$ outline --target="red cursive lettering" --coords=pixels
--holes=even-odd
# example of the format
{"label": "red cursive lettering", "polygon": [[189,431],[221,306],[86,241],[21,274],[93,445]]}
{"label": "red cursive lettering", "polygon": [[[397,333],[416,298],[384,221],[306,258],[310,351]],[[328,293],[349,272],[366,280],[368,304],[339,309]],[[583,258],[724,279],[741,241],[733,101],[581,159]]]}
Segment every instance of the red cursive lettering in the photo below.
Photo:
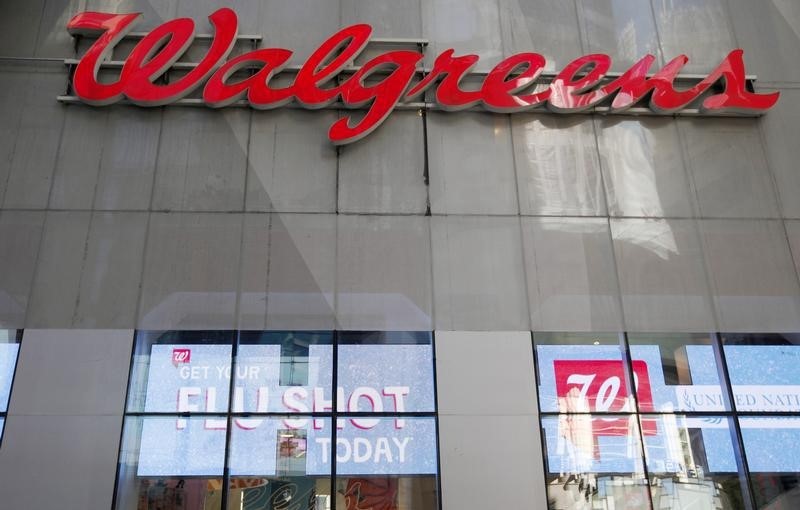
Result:
{"label": "red cursive lettering", "polygon": [[[649,98],[649,108],[658,113],[672,114],[701,99],[700,110],[706,112],[760,113],[774,106],[780,93],[759,93],[748,91],[742,49],[732,50],[713,72],[690,88],[679,90],[673,84],[689,58],[680,54],[651,76],[647,75],[656,57],[647,54],[616,79],[606,79],[612,58],[604,54],[585,55],[569,63],[543,91],[525,93],[536,85],[547,62],[539,53],[519,53],[502,60],[488,73],[479,86],[463,89],[462,83],[479,61],[478,55],[455,56],[452,48],[438,55],[431,70],[414,83],[423,54],[415,51],[389,51],[373,58],[344,80],[337,80],[368,44],[372,29],[363,23],[341,29],[319,46],[297,72],[293,83],[280,89],[269,86],[274,76],[284,70],[293,52],[280,48],[257,49],[226,61],[236,41],[239,20],[231,9],[221,8],[208,17],[215,31],[211,46],[201,61],[182,77],[170,82],[155,84],[187,50],[195,38],[195,23],[185,17],[165,22],[145,36],[128,56],[116,81],[102,84],[97,77],[103,61],[109,60],[114,48],[130,31],[140,15],[87,12],[76,15],[66,26],[71,34],[99,36],[76,66],[72,84],[77,97],[91,105],[107,105],[125,99],[142,106],[164,105],[181,99],[205,83],[203,101],[216,109],[244,99],[255,109],[272,109],[294,101],[309,109],[323,108],[340,100],[345,108],[367,107],[360,119],[347,114],[332,125],[328,136],[336,144],[346,144],[364,137],[377,128],[401,101],[411,101],[433,87],[436,102],[444,110],[457,111],[481,105],[488,110],[505,113],[525,111],[546,105],[549,110],[561,113],[583,112],[601,104],[610,104],[610,111],[623,111]],[[251,74],[237,80],[235,75],[249,67],[258,69]],[[722,91],[709,93],[716,84],[722,83]]]}

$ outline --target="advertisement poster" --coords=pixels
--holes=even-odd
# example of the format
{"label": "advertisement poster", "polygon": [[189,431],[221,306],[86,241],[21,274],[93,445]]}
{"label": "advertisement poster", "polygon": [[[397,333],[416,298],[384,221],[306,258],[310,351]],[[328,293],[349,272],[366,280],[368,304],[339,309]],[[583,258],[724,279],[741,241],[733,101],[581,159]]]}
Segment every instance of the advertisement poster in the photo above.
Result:
{"label": "advertisement poster", "polygon": [[[335,425],[330,418],[290,415],[331,411],[333,398],[331,387],[332,358],[330,345],[310,345],[306,357],[281,356],[280,345],[240,345],[234,379],[232,411],[279,413],[283,416],[247,416],[231,418],[230,476],[329,476],[335,456],[337,474],[345,476],[432,474],[436,472],[436,435],[434,418],[375,417],[363,416],[337,418]],[[144,408],[145,412],[201,413],[221,413],[217,416],[143,417],[137,472],[138,476],[220,476],[223,470],[231,371],[229,345],[152,345]],[[339,413],[396,413],[434,410],[433,384],[430,367],[432,356],[430,345],[340,345],[337,399]],[[336,426],[335,447],[331,435]]]}
{"label": "advertisement poster", "polygon": [[[603,416],[608,413],[637,413],[627,388],[623,364],[618,346],[540,345],[537,349],[540,403],[543,412],[562,413],[542,420],[551,472],[642,473],[642,452],[646,457],[649,470],[656,472],[679,472],[687,470],[686,452],[687,430],[695,430],[702,440],[704,455],[703,463],[710,472],[728,473],[737,471],[733,448],[730,419],[722,417],[703,417],[701,413],[728,411],[714,351],[712,345],[686,345],[682,347],[688,371],[686,384],[667,384],[659,345],[630,345],[633,375],[640,414]],[[800,346],[735,346],[727,345],[725,349],[736,409],[742,411],[800,412],[800,387],[791,383],[800,379]],[[793,472],[800,468],[792,450],[775,445],[800,443],[800,419],[788,418],[742,419],[740,423],[747,452],[770,452],[766,455],[753,453],[750,469],[755,472]],[[700,416],[680,417],[681,412],[700,413]],[[676,413],[680,415],[647,415],[647,413]],[[646,451],[640,452],[639,433]]]}

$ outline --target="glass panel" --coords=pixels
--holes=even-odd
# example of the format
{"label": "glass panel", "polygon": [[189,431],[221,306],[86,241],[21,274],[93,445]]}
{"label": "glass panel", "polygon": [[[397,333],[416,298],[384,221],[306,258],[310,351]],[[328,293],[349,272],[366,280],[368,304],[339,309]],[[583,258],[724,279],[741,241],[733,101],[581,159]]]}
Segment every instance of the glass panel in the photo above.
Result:
{"label": "glass panel", "polygon": [[353,412],[434,412],[433,372],[433,358],[431,332],[344,332],[339,334],[338,359],[339,410]]}
{"label": "glass panel", "polygon": [[220,509],[226,430],[226,419],[222,416],[196,417],[189,418],[177,417],[148,417],[126,418],[120,456],[117,508],[142,510],[173,508],[183,510],[207,510]]}
{"label": "glass panel", "polygon": [[233,412],[276,412],[281,413],[330,411],[332,371],[332,332],[241,332],[237,354]]}
{"label": "glass panel", "polygon": [[[629,396],[626,372],[619,335],[556,333],[534,333],[538,370],[539,401],[542,412],[566,412],[571,413],[604,412],[629,412],[633,410]],[[634,362],[634,370],[639,381],[649,381],[646,364]],[[640,392],[646,390],[640,387]]]}
{"label": "glass panel", "polygon": [[261,419],[249,418],[233,418],[229,459],[230,477],[228,510],[253,510],[270,509],[323,510],[331,507],[330,457],[331,453],[331,419],[287,417],[274,417]]}
{"label": "glass panel", "polygon": [[[332,412],[333,332],[239,332],[234,385],[231,389],[231,359],[235,332],[137,332],[127,412],[168,414],[126,418],[120,456],[117,509],[222,509],[223,480],[227,480],[228,509],[250,510],[263,509],[325,510],[334,507],[336,497],[342,508],[364,509],[366,503],[385,510],[437,508],[437,452],[435,417],[349,415],[334,419],[310,414]],[[337,348],[339,387],[336,394],[342,410],[389,413],[434,412],[432,333],[359,332],[341,334]],[[337,460],[339,494],[334,496],[331,476],[333,455]],[[228,425],[231,439],[227,447],[229,478],[223,477]],[[229,395],[233,395],[232,416],[227,414]]]}
{"label": "glass panel", "polygon": [[370,509],[379,510],[436,510],[438,505],[436,476],[395,476],[391,475],[377,476],[372,476],[337,476],[336,487],[337,509],[352,510]]}
{"label": "glass panel", "polygon": [[746,481],[743,471],[739,468],[734,448],[734,438],[731,418],[672,415],[652,416],[641,416],[647,466],[654,508],[666,510],[671,509],[679,510],[690,508],[722,510],[736,510],[745,508],[746,492],[744,488]]}
{"label": "glass panel", "polygon": [[724,350],[737,411],[800,412],[800,334],[723,334]]}
{"label": "glass panel", "polygon": [[337,475],[376,475],[381,474],[404,475],[437,474],[436,445],[436,426],[434,418],[387,417],[377,418],[356,417],[344,418],[337,419]]}
{"label": "glass panel", "polygon": [[723,411],[728,409],[720,383],[720,373],[712,337],[706,334],[629,334],[628,338],[632,362],[645,368],[639,370],[650,378],[644,382],[637,371],[637,393],[639,409],[644,412],[664,412],[683,411],[702,412]]}
{"label": "glass panel", "polygon": [[230,387],[231,358],[233,333],[224,331],[139,331],[136,336],[136,345],[132,367],[128,406],[128,412],[206,412],[210,413],[227,412]]}
{"label": "glass panel", "polygon": [[647,484],[644,473],[638,423],[634,414],[611,418],[600,415],[578,414],[574,415],[546,416],[541,418],[546,454],[546,477],[549,509],[554,510],[607,508],[637,510],[650,508]]}
{"label": "glass panel", "polygon": [[[19,336],[17,330],[0,330],[0,413],[7,412],[10,393],[13,378],[19,351]],[[0,429],[0,434],[2,433],[2,429]]]}
{"label": "glass panel", "polygon": [[5,419],[4,417],[0,417],[0,440],[2,440],[4,429],[4,425]]}
{"label": "glass panel", "polygon": [[435,510],[437,506],[437,485],[436,424],[434,418],[375,418],[351,417],[339,419],[337,426],[336,471],[337,508],[351,510],[371,508],[389,510]]}
{"label": "glass panel", "polygon": [[770,510],[795,510],[800,507],[800,456],[797,449],[800,444],[800,417],[743,417],[739,418],[744,447],[756,502],[759,509],[766,508]]}

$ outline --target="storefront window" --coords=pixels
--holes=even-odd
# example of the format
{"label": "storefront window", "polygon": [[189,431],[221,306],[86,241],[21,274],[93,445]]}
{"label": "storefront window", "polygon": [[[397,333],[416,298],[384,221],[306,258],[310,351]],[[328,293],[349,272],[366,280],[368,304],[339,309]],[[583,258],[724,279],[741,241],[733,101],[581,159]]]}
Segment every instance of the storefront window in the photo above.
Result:
{"label": "storefront window", "polygon": [[[535,338],[540,409],[544,413],[601,413],[632,412],[634,408],[629,387],[629,378],[624,360],[624,350],[617,335],[599,334],[535,333]],[[644,368],[635,364],[636,369]]]}
{"label": "storefront window", "polygon": [[239,333],[239,343],[236,358],[236,381],[233,406],[234,412],[275,412],[279,413],[322,412],[331,411],[331,405],[324,403],[332,401],[333,333],[329,332],[256,332],[248,331]]}
{"label": "storefront window", "polygon": [[800,444],[800,417],[771,416],[769,417],[740,417],[739,421],[757,508],[773,510],[795,510],[800,507],[800,456],[797,449]]}
{"label": "storefront window", "polygon": [[728,399],[720,383],[721,368],[718,363],[718,356],[712,336],[708,334],[628,334],[630,354],[635,370],[638,364],[643,377],[638,379],[637,393],[639,412],[673,412],[677,411],[698,412],[713,412],[729,410]]}
{"label": "storefront window", "polygon": [[[729,391],[717,336],[710,334],[604,334],[534,333],[533,338],[540,400],[549,508],[554,510],[607,508],[622,509],[678,509],[695,508],[722,510],[753,509],[745,460]],[[636,388],[635,395],[626,389],[632,386]]]}
{"label": "storefront window", "polygon": [[433,379],[430,372],[433,355],[429,333],[384,332],[367,334],[344,332],[338,334],[338,358],[337,371],[338,383],[346,399],[346,404],[340,406],[340,410],[352,413],[361,412],[432,412],[435,407],[434,400]]}
{"label": "storefront window", "polygon": [[647,487],[636,415],[624,415],[610,419],[606,416],[587,414],[562,414],[558,416],[545,416],[541,419],[546,454],[548,502],[551,509],[576,509],[575,502],[579,503],[578,508],[592,508],[592,503],[599,500],[613,508],[644,508],[648,503]]}
{"label": "storefront window", "polygon": [[721,334],[736,412],[746,414],[738,418],[756,509],[793,510],[800,507],[800,457],[797,453],[797,446],[800,442],[800,334],[729,334]]}
{"label": "storefront window", "polygon": [[747,412],[800,413],[800,335],[762,334],[724,334],[722,338],[737,412]]}
{"label": "storefront window", "polygon": [[254,510],[363,509],[366,500],[385,505],[373,508],[404,510],[434,510],[438,507],[437,484],[438,464],[433,369],[433,342],[431,333],[389,332],[138,332],[136,341],[121,454],[116,508],[143,510],[160,509],[200,510],[221,509]]}
{"label": "storefront window", "polygon": [[338,333],[337,379],[341,394],[339,410],[347,413],[337,421],[335,483],[338,510],[381,509],[433,509],[437,508],[437,457],[431,453],[437,451],[435,412],[434,381],[431,373],[433,350],[430,333],[388,332],[365,333],[355,332]]}
{"label": "storefront window", "polygon": [[207,415],[203,416],[138,416],[126,418],[119,462],[120,466],[117,493],[117,508],[132,509],[189,509],[220,510],[226,436],[224,415]]}
{"label": "storefront window", "polygon": [[0,330],[0,441],[2,440],[6,416],[8,407],[12,384],[18,357],[22,331],[12,330]]}
{"label": "storefront window", "polygon": [[235,419],[232,427],[229,454],[230,477],[229,482],[228,508],[280,509],[284,508],[325,509],[331,507],[331,418],[299,418],[295,416],[280,417]]}
{"label": "storefront window", "polygon": [[736,509],[745,508],[746,480],[742,466],[735,452],[735,434],[730,417],[716,416],[693,416],[665,414],[661,415],[645,415],[641,417],[642,424],[649,421],[654,424],[653,433],[644,435],[643,439],[653,507],[657,509],[714,508]]}
{"label": "storefront window", "polygon": [[127,406],[128,413],[227,413],[230,384],[229,380],[234,333],[229,331],[171,331],[165,332],[143,331],[137,333]]}
{"label": "storefront window", "polygon": [[384,417],[367,421],[348,416],[337,436],[336,479],[337,508],[349,510],[370,509],[435,509],[437,496],[436,477],[437,469],[436,458],[430,453],[436,451],[436,423],[433,417],[392,418]]}
{"label": "storefront window", "polygon": [[640,424],[636,415],[631,413],[637,408],[630,388],[633,383],[641,385],[647,381],[646,367],[639,363],[634,364],[635,376],[628,371],[627,356],[624,343],[619,335],[606,334],[534,333],[534,340],[542,426],[546,463],[546,479],[549,509],[593,508],[598,501],[610,508],[647,508],[649,501],[641,442]]}

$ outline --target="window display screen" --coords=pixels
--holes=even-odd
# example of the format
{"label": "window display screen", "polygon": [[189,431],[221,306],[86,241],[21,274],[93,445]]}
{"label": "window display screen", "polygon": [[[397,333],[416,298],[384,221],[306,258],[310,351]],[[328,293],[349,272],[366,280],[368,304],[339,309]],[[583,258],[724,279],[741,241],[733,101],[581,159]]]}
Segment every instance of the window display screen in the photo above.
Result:
{"label": "window display screen", "polygon": [[547,473],[548,502],[551,509],[584,508],[650,508],[664,509],[701,508],[739,509],[747,496],[741,460],[736,453],[734,418],[720,414],[702,415],[731,411],[730,398],[723,390],[719,351],[715,338],[707,334],[644,334],[640,335],[534,334],[534,339]]}
{"label": "window display screen", "polygon": [[[609,420],[598,415],[582,414],[574,415],[548,416],[542,418],[547,454],[548,465],[550,473],[643,473],[641,449],[637,423],[635,414]],[[626,427],[624,431],[620,429],[620,421],[625,421]],[[612,423],[611,428],[606,427],[606,423]]]}
{"label": "window display screen", "polygon": [[[430,418],[339,418],[337,427],[336,450],[337,472],[342,475],[413,474],[436,474],[436,444],[435,421]],[[234,441],[230,452],[231,474],[237,476],[254,474],[272,476],[279,474],[280,456],[266,452],[279,452],[282,447],[292,449],[292,456],[302,455],[304,475],[328,475],[331,470],[330,459],[332,452],[330,418],[286,418],[281,419],[267,418],[232,418]],[[142,476],[220,476],[223,472],[226,431],[226,418],[217,416],[178,418],[147,417],[142,420],[137,475]],[[281,439],[286,436],[301,437],[290,446],[284,445]],[[265,454],[253,455],[254,450]]]}
{"label": "window display screen", "polygon": [[227,413],[230,381],[231,360],[231,345],[168,345],[153,345],[150,358],[150,363],[146,386],[145,412],[220,412]]}
{"label": "window display screen", "polygon": [[253,451],[278,451],[282,435],[302,433],[302,440],[295,448],[303,454],[305,475],[325,475],[331,472],[331,455],[335,451],[338,473],[350,475],[403,474],[434,474],[436,470],[436,431],[434,418],[348,416],[343,413],[402,413],[434,410],[431,344],[343,344],[338,347],[338,388],[336,398],[340,417],[335,420],[336,436],[334,449],[330,419],[312,415],[331,412],[334,398],[332,391],[333,346],[329,344],[310,344],[301,352],[288,355],[284,346],[275,344],[240,344],[236,356],[234,384],[230,389],[232,346],[222,344],[155,344],[151,346],[143,408],[145,413],[177,413],[174,418],[144,419],[142,423],[137,474],[143,476],[219,476],[223,471],[227,416],[198,416],[197,413],[228,413],[228,394],[232,394],[231,413],[279,413],[287,416],[277,419],[260,416],[231,416],[232,433],[236,439],[230,450],[231,475],[275,475],[278,471],[278,458],[274,455],[252,455]]}
{"label": "window display screen", "polygon": [[236,331],[139,331],[135,342],[117,482],[117,508],[144,510],[163,509],[323,510],[327,508],[435,509],[437,505],[438,447],[433,361],[433,337],[430,332]]}
{"label": "window display screen", "polygon": [[[375,418],[370,424],[355,426],[352,419],[339,419],[336,442],[337,473],[341,475],[418,474],[436,474],[435,443],[435,424],[432,418],[407,418],[403,419]],[[236,476],[253,475],[274,475],[286,470],[284,458],[295,459],[295,470],[303,474],[324,476],[331,472],[332,442],[330,424],[330,419],[310,419],[287,418],[263,420],[255,429],[233,428],[234,439],[231,451],[231,474]],[[278,452],[277,455],[252,455],[252,451]]]}
{"label": "window display screen", "polygon": [[742,411],[792,412],[800,412],[800,345],[724,345],[725,353],[737,410]]}
{"label": "window display screen", "polygon": [[195,417],[185,418],[145,417],[139,422],[131,421],[131,427],[141,426],[137,475],[142,476],[221,476],[223,472],[226,434],[224,417]]}
{"label": "window display screen", "polygon": [[[632,400],[626,386],[626,369],[618,347],[602,345],[595,346],[573,345],[539,345],[537,349],[539,376],[540,405],[543,412],[634,412]],[[664,412],[683,411],[706,412],[726,410],[712,345],[684,345],[682,351],[685,380],[670,380],[670,372],[662,363],[662,348],[658,345],[630,345],[630,353],[632,360],[633,378],[637,391],[638,411],[643,412]]]}
{"label": "window display screen", "polygon": [[[625,384],[624,365],[616,345],[538,345],[539,387],[542,412],[582,413],[631,412],[632,406]],[[714,346],[685,344],[669,350],[669,356],[665,355],[665,344],[642,345],[631,343],[630,351],[639,412],[712,412],[729,410],[721,388]],[[800,345],[724,345],[736,410],[748,412],[800,412]],[[547,436],[555,441],[582,428],[590,432],[588,459],[592,459],[591,469],[598,472],[633,471],[637,468],[625,455],[630,448],[619,436],[631,438],[631,423],[624,418],[571,416],[542,422]],[[776,417],[762,420],[748,418],[740,420],[743,436],[747,449],[758,453],[750,464],[751,471],[780,472],[800,471],[800,462],[794,451],[780,445],[800,443],[799,419]],[[726,418],[683,418],[684,426],[701,432],[708,469],[721,472],[736,471]],[[665,437],[664,420],[643,416],[640,427],[646,443]],[[649,460],[666,469],[677,465],[675,459],[665,456],[670,450],[653,448],[648,451]],[[562,459],[549,447],[550,466],[561,465]],[[678,361],[674,370],[664,364],[665,359]]]}
{"label": "window display screen", "polygon": [[338,348],[338,383],[344,392],[346,399],[346,405],[339,408],[350,412],[429,412],[434,410],[433,378],[431,372],[432,349],[430,344],[341,344]]}
{"label": "window display screen", "polygon": [[[355,418],[345,420],[344,426],[337,434],[336,462],[338,475],[370,475],[433,474],[437,473],[436,462],[436,435],[435,422],[433,418],[374,419],[369,423],[356,424]],[[324,444],[319,458],[324,459]],[[328,466],[324,466],[325,472],[329,471]]]}
{"label": "window display screen", "polygon": [[[800,335],[740,333],[719,335],[703,333],[641,334],[533,333],[547,473],[548,505],[554,509],[570,508],[577,501],[592,507],[643,504],[637,487],[647,488],[653,508],[718,508],[728,510],[745,508],[751,496],[757,508],[770,507],[794,492],[800,478],[800,462],[795,446],[800,443]],[[722,384],[728,376],[731,387]]]}
{"label": "window display screen", "polygon": [[739,421],[750,472],[780,473],[800,473],[800,456],[797,451],[797,445],[800,445],[800,417],[740,417]]}

